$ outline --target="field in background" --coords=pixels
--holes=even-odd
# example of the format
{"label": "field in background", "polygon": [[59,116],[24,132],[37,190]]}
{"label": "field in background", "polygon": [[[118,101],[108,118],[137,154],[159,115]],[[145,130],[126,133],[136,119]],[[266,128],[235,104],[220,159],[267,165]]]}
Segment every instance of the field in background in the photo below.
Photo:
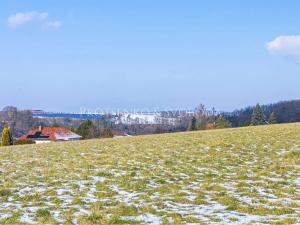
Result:
{"label": "field in background", "polygon": [[122,139],[97,140],[39,145],[17,146],[0,148],[0,223],[5,224],[23,223],[54,224],[58,223],[73,224],[245,224],[249,223],[290,224],[300,223],[300,124],[290,124],[244,128],[133,137]]}

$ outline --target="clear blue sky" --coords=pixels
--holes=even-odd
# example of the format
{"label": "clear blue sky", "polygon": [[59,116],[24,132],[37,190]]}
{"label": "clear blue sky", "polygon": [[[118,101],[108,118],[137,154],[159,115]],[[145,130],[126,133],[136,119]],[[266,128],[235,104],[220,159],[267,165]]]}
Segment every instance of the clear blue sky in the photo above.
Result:
{"label": "clear blue sky", "polygon": [[300,34],[300,2],[296,0],[285,1],[265,0],[232,1],[166,0],[66,0],[62,1],[56,0],[2,0],[0,10],[0,72],[1,84],[0,107],[7,105],[15,105],[21,108],[38,108],[54,111],[79,111],[80,107],[97,108],[121,108],[125,109],[140,108],[192,108],[200,103],[223,110],[230,110],[257,103],[269,103],[283,100],[300,98],[300,63],[294,56],[300,54],[297,40],[291,44],[281,41],[275,55],[267,49],[266,44],[278,37]]}

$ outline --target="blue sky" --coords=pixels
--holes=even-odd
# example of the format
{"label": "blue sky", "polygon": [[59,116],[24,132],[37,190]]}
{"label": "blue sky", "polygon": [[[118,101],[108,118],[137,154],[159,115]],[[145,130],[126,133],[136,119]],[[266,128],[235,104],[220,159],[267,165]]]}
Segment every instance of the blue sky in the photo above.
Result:
{"label": "blue sky", "polygon": [[300,27],[300,2],[291,0],[287,2],[271,0],[262,1],[256,0],[247,1],[151,0],[110,0],[66,1],[2,0],[0,10],[0,69],[1,85],[0,106],[15,105],[21,108],[38,108],[54,111],[79,111],[81,107],[115,109],[192,108],[201,103],[222,110],[230,110],[257,103],[271,103],[276,101],[300,98]]}

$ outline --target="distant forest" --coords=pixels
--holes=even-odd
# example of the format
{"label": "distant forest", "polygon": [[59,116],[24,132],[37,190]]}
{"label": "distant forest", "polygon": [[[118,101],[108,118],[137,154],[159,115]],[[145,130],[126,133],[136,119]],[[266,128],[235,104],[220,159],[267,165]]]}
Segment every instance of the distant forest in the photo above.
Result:
{"label": "distant forest", "polygon": [[[267,121],[271,114],[271,113],[275,114],[276,120],[277,123],[281,123],[300,122],[300,100],[292,100],[290,101],[282,101],[277,103],[265,105],[262,105],[261,107]],[[224,117],[231,123],[232,127],[236,127],[249,126],[251,123],[251,117],[253,112],[254,106],[250,107],[247,107],[243,109],[237,110],[233,112],[229,113],[223,113]]]}

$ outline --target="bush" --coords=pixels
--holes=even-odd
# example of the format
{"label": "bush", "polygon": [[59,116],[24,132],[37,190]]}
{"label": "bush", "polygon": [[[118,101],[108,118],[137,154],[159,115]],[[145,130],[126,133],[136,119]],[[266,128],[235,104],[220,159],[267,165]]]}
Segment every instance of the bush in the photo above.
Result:
{"label": "bush", "polygon": [[17,140],[17,142],[16,140],[14,144],[17,145],[33,144],[35,144],[35,142],[31,140]]}
{"label": "bush", "polygon": [[111,128],[105,128],[101,130],[100,135],[101,138],[112,138],[113,137],[113,133]]}

